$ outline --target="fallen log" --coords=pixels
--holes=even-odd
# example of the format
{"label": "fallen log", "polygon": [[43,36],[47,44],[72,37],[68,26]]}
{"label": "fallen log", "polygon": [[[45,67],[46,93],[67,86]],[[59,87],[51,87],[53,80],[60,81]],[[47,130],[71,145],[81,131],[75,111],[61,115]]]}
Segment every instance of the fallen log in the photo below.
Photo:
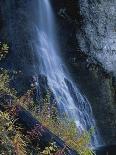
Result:
{"label": "fallen log", "polygon": [[[45,127],[36,119],[32,116],[30,112],[24,109],[23,107],[19,106],[15,106],[15,110],[13,112],[12,106],[7,107],[7,109],[11,109],[9,110],[7,110],[11,113],[15,113],[16,120],[16,124],[23,126],[23,128],[26,134],[28,133],[30,136],[34,136],[33,133],[34,132],[36,136],[37,137],[30,137],[35,139],[33,140],[36,141],[36,144],[39,144],[40,149],[42,149],[42,150],[51,142],[55,142],[55,144],[58,148],[63,149],[64,149],[65,154],[68,155],[78,155],[78,153],[74,150],[67,146],[66,147],[66,143],[61,139],[50,131]],[[5,110],[6,110],[6,106],[2,105],[4,104],[0,104],[0,110],[4,111]],[[3,103],[2,101],[1,103]]]}
{"label": "fallen log", "polygon": [[[37,132],[38,135],[41,134],[36,140],[37,143],[38,141],[40,148],[44,149],[43,148],[46,146],[52,141],[55,142],[56,146],[62,149],[66,146],[65,142],[58,137],[46,128],[38,121],[27,111],[21,107],[19,111],[18,112],[17,119],[18,117],[18,122],[23,125],[28,132],[31,131],[30,134],[33,130],[39,132],[38,134]],[[76,151],[72,149],[67,146],[65,150],[65,153],[68,155],[77,155],[77,152]]]}

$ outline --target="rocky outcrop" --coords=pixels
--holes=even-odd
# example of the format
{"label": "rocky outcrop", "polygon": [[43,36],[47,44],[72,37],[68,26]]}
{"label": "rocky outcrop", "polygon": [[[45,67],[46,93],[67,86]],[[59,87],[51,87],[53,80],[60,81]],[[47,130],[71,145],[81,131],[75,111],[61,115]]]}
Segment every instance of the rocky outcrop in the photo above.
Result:
{"label": "rocky outcrop", "polygon": [[38,60],[34,59],[37,57],[34,54],[34,48],[33,44],[35,40],[34,41],[35,29],[35,24],[34,24],[36,20],[37,14],[35,14],[36,7],[38,6],[37,1],[33,2],[32,0],[29,1],[25,0],[18,0],[20,1],[13,0],[9,1],[5,0],[1,0],[0,3],[0,20],[1,18],[0,25],[0,41],[7,42],[10,47],[9,55],[3,64],[4,67],[5,65],[8,69],[13,70],[20,70],[24,71],[26,75],[32,75],[34,71],[33,61],[35,62]]}
{"label": "rocky outcrop", "polygon": [[[115,33],[114,28],[115,24],[114,22],[115,14],[114,10],[115,2],[91,1],[88,0],[84,1],[78,1],[72,0],[66,3],[60,2],[60,6],[56,5],[57,19],[60,22],[59,27],[60,35],[62,32],[63,36],[59,36],[62,47],[61,52],[73,76],[73,77],[83,93],[85,94],[91,103],[91,104],[96,121],[98,127],[100,131],[101,135],[103,139],[106,144],[111,144],[115,143],[116,135],[115,131],[116,129],[116,102],[115,104],[116,98],[116,91],[115,64],[116,56],[114,46],[115,48]],[[57,0],[55,0],[55,2],[58,3]],[[110,11],[112,7],[113,11]]]}
{"label": "rocky outcrop", "polygon": [[[86,82],[87,84],[88,82],[87,87],[92,90],[91,93],[91,97],[89,97],[92,104],[94,114],[96,118],[98,126],[99,126],[105,142],[110,144],[111,143],[115,143],[115,139],[116,135],[115,131],[116,129],[116,121],[115,123],[116,117],[116,86],[115,82],[116,68],[116,33],[115,29],[116,11],[116,1],[103,1],[101,0],[97,1],[85,0],[83,1],[79,1],[80,10],[80,14],[82,18],[82,23],[81,27],[76,36],[78,41],[78,44],[81,50],[82,51],[88,55],[88,59],[87,57],[86,62],[87,66],[90,62],[89,73],[90,73],[92,78],[91,83],[87,80]],[[96,59],[97,61],[94,60]]]}
{"label": "rocky outcrop", "polygon": [[79,34],[77,34],[77,38],[79,42],[80,47],[82,50],[83,51],[93,56],[99,61],[101,62],[104,68],[116,75],[116,22],[115,24],[116,18],[116,1],[114,0],[105,1],[101,0],[96,1],[86,0],[80,1],[82,0],[79,1],[80,9],[80,13],[83,18],[83,24],[81,28],[81,30]]}

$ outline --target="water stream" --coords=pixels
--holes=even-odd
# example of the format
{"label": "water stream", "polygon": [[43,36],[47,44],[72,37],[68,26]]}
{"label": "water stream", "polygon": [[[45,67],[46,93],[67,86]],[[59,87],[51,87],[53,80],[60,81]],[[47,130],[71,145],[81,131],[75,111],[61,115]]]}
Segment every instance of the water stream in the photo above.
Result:
{"label": "water stream", "polygon": [[[79,131],[81,132],[84,130],[88,130],[91,128],[96,128],[96,124],[93,116],[91,107],[89,102],[86,97],[82,94],[81,93],[69,75],[66,67],[61,58],[59,44],[57,40],[56,31],[55,21],[52,9],[49,0],[38,0],[38,19],[39,23],[37,27],[36,28],[38,39],[38,45],[36,45],[37,49],[37,53],[40,64],[39,65],[40,70],[40,74],[46,76],[47,78],[48,83],[49,87],[53,93],[57,102],[59,109],[67,114],[69,118],[74,120],[76,124]],[[100,143],[100,138],[99,133],[95,129],[95,133],[92,139],[92,146],[98,146]]]}

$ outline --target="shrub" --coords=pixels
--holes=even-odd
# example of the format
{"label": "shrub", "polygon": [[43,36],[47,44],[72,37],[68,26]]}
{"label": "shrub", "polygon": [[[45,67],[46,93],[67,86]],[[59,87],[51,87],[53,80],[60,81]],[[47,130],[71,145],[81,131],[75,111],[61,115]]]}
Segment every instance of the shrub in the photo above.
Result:
{"label": "shrub", "polygon": [[0,59],[1,61],[4,57],[5,59],[5,57],[8,52],[9,47],[8,46],[6,43],[1,43],[0,41]]}
{"label": "shrub", "polygon": [[22,136],[19,132],[18,128],[16,128],[14,124],[15,120],[10,116],[8,112],[0,112],[0,154],[3,155],[9,155],[13,154],[20,155],[25,155],[26,151],[25,147],[24,143],[25,144],[22,138]]}
{"label": "shrub", "polygon": [[[90,130],[89,132],[85,131],[83,133],[80,137],[79,135],[75,124],[73,121],[69,121],[65,115],[63,117],[59,117],[58,111],[57,111],[55,106],[50,104],[49,98],[49,94],[45,100],[44,101],[42,109],[40,109],[40,106],[36,106],[36,105],[33,100],[33,90],[26,91],[28,92],[22,96],[18,97],[16,97],[16,91],[12,88],[9,87],[9,76],[8,71],[1,69],[0,74],[0,96],[5,95],[13,97],[12,100],[13,107],[11,111],[11,113],[5,112],[7,111],[3,112],[0,111],[0,154],[3,155],[12,155],[10,154],[22,155],[31,154],[35,149],[36,154],[41,155],[53,155],[51,154],[58,155],[65,155],[65,149],[68,149],[68,147],[72,147],[73,149],[78,151],[81,155],[90,155],[94,154],[88,146],[90,142],[92,132]],[[65,147],[61,150],[55,146],[54,142],[52,143],[48,146],[41,152],[38,146],[35,148],[31,148],[32,144],[31,141],[27,135],[24,136],[19,127],[16,127],[16,125],[14,125],[15,120],[12,114],[12,111],[14,115],[15,105],[21,105],[32,113],[34,117],[35,117],[46,127],[66,142]],[[8,52],[8,48],[7,44],[0,44],[0,60],[5,57]],[[34,128],[33,131],[35,132]],[[7,97],[6,100],[7,102]]]}
{"label": "shrub", "polygon": [[[51,131],[56,135],[66,142],[67,149],[69,147],[70,147],[79,152],[80,155],[91,155],[96,154],[89,148],[90,140],[91,142],[91,137],[94,131],[92,130],[94,129],[90,129],[90,131],[83,131],[82,135],[79,135],[78,132],[76,125],[73,120],[69,120],[65,114],[61,117],[59,117],[58,112],[55,106],[50,104],[49,99],[49,95],[47,95],[46,99],[44,99],[43,107],[40,109],[39,110],[40,106],[31,106],[31,108],[28,108],[28,104],[26,103],[24,106],[26,105],[27,110],[29,109],[32,113],[34,117],[36,117],[39,121],[40,122]],[[32,99],[32,97],[28,97],[31,99]],[[31,94],[32,96],[32,91]]]}

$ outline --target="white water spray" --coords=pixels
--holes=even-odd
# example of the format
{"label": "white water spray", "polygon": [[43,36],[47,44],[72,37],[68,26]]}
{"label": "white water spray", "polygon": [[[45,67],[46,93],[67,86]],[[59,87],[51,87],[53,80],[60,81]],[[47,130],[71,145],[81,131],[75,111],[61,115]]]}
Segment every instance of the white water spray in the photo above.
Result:
{"label": "white water spray", "polygon": [[[38,57],[40,61],[40,74],[41,74],[47,77],[47,79],[49,87],[53,93],[56,100],[59,108],[61,111],[65,111],[65,112],[69,117],[69,118],[74,120],[76,124],[79,131],[82,132],[83,130],[87,130],[91,128],[96,128],[95,121],[92,112],[91,107],[89,102],[84,95],[81,94],[79,90],[75,85],[72,80],[67,73],[65,68],[66,68],[64,64],[59,55],[59,47],[58,42],[56,37],[56,33],[53,13],[52,10],[49,0],[38,0],[39,10],[38,15],[39,13],[39,23],[37,27],[38,40],[39,42],[37,46],[37,51]],[[99,135],[97,131],[96,131],[93,137],[92,144],[94,146],[98,146],[99,144]]]}

